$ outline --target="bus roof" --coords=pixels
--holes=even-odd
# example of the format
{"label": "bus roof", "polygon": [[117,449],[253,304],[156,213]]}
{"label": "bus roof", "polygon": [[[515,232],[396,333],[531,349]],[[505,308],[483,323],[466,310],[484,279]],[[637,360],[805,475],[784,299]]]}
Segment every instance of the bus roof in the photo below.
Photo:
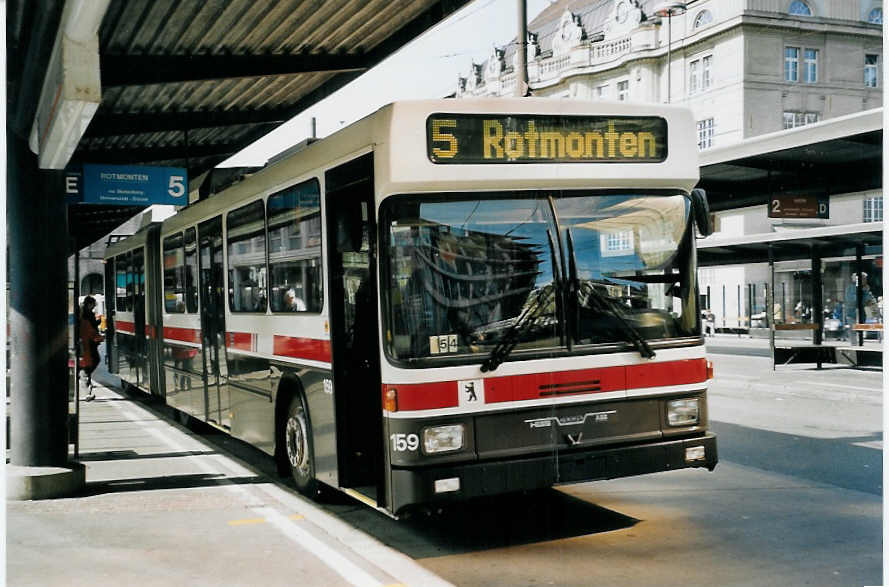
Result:
{"label": "bus roof", "polygon": [[[164,233],[194,224],[213,213],[227,210],[311,178],[324,182],[324,171],[363,154],[373,152],[377,202],[390,195],[406,193],[540,189],[675,189],[689,191],[699,180],[698,155],[693,117],[687,108],[654,104],[636,104],[620,102],[594,102],[540,98],[460,99],[396,101],[339,131],[271,164],[206,201],[191,205],[164,222]],[[506,121],[505,133],[524,123],[523,130],[534,129],[526,122],[561,119],[595,118],[605,134],[609,120],[662,118],[666,137],[663,160],[650,162],[621,157],[596,162],[512,161],[505,157],[498,161],[459,160],[453,161],[433,160],[432,149],[448,143],[432,143],[431,123],[433,119],[447,118],[473,119]],[[570,133],[578,129],[566,128],[560,140],[580,140]],[[491,147],[502,149],[508,137],[504,133],[499,144]],[[619,138],[611,141],[611,149],[621,146]],[[637,140],[629,138],[625,145]]]}

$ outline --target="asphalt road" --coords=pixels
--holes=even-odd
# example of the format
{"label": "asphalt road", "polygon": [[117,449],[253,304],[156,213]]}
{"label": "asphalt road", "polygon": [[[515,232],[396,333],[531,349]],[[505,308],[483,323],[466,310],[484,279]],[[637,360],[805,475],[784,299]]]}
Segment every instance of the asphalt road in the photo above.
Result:
{"label": "asphalt road", "polygon": [[[221,433],[174,430],[127,399],[111,395],[91,406],[93,452],[85,456],[93,474],[89,494],[80,499],[16,504],[7,508],[12,537],[8,567],[12,584],[67,584],[73,567],[84,584],[183,584],[255,583],[321,585],[349,582],[355,574],[381,584],[428,585],[433,574],[455,585],[673,586],[766,585],[860,586],[881,584],[882,436],[882,372],[841,368],[781,367],[773,371],[768,357],[713,354],[717,377],[711,382],[709,403],[712,428],[717,432],[720,462],[715,471],[689,470],[577,485],[462,504],[440,514],[395,521],[340,494],[328,495],[321,506],[336,524],[316,515],[277,478],[272,458]],[[281,539],[311,527],[349,560],[319,569],[315,558],[297,554],[309,544]],[[383,544],[423,566],[415,571],[384,552]],[[377,539],[371,543],[348,530],[354,527]],[[118,417],[127,412],[138,431]],[[342,525],[340,538],[327,534]]]}
{"label": "asphalt road", "polygon": [[803,366],[772,368],[768,358],[713,354],[717,375],[710,389],[711,424],[719,436],[720,463],[715,472],[685,470],[626,479],[575,485],[528,495],[518,495],[467,504],[441,515],[396,522],[350,503],[328,504],[327,510],[408,555],[455,585],[779,585],[861,586],[881,584],[881,512],[882,472],[881,373],[843,369],[818,370]]}

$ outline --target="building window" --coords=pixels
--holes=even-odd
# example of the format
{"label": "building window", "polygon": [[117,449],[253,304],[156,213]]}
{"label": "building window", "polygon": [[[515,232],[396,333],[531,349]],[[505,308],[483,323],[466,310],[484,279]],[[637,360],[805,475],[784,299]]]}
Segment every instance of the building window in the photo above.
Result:
{"label": "building window", "polygon": [[817,72],[818,50],[814,49],[807,49],[804,50],[804,83],[817,83]]}
{"label": "building window", "polygon": [[714,131],[714,118],[709,118],[697,122],[698,142],[698,146],[699,150],[704,150],[712,147]]}
{"label": "building window", "polygon": [[605,100],[608,96],[608,85],[602,85],[597,87],[596,88],[596,98],[600,100]]}
{"label": "building window", "polygon": [[712,76],[711,78],[712,62],[712,55],[709,55],[702,58],[702,79],[701,87],[704,91],[711,87]]}
{"label": "building window", "polygon": [[879,7],[872,9],[869,14],[867,19],[869,23],[882,24],[882,9]]}
{"label": "building window", "polygon": [[711,87],[712,55],[707,55],[698,60],[691,61],[689,65],[689,94],[693,94],[699,91],[707,90]]}
{"label": "building window", "polygon": [[875,54],[865,54],[864,81],[866,87],[878,87],[878,65],[879,57]]}
{"label": "building window", "polygon": [[617,82],[618,100],[621,101],[627,101],[629,96],[629,80]]}
{"label": "building window", "polygon": [[783,114],[783,129],[789,129],[815,123],[819,121],[819,114],[816,112],[791,112],[785,111]]}
{"label": "building window", "polygon": [[874,197],[866,197],[863,201],[863,222],[881,222],[883,219],[883,207],[882,196],[878,196]]}
{"label": "building window", "polygon": [[799,55],[800,49],[796,47],[785,47],[784,72],[784,77],[786,82],[797,82],[799,79]]}
{"label": "building window", "polygon": [[810,8],[806,3],[801,0],[793,0],[790,4],[788,12],[792,15],[807,16],[812,16],[812,12]]}
{"label": "building window", "polygon": [[619,232],[600,234],[601,257],[611,257],[632,255],[635,249],[633,235],[633,231],[619,231]]}
{"label": "building window", "polygon": [[702,10],[696,17],[693,24],[693,28],[696,29],[700,28],[713,22],[713,18],[712,13],[708,10]]}

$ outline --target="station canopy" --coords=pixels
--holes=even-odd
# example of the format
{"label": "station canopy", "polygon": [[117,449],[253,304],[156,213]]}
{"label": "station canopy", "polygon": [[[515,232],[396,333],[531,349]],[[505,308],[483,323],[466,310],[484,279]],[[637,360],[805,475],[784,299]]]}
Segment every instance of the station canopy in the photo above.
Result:
{"label": "station canopy", "polygon": [[701,179],[699,185],[707,191],[711,210],[718,211],[756,205],[766,205],[773,194],[816,196],[828,196],[876,189],[880,189],[882,184],[882,108],[877,108],[804,126],[746,139],[728,146],[700,151]]}
{"label": "station canopy", "polygon": [[[267,0],[192,1],[188,0],[110,0],[98,32],[101,81],[101,103],[73,154],[72,163],[128,164],[186,167],[192,180],[342,87],[466,4],[469,0],[373,0],[359,1]],[[65,0],[42,0],[37,8],[27,0],[7,1],[8,129],[27,138],[62,17]],[[140,210],[134,207],[82,205],[69,207],[69,230],[79,244],[94,242]]]}
{"label": "station canopy", "polygon": [[698,242],[697,246],[698,258],[698,265],[703,267],[735,264],[764,263],[769,261],[769,248],[774,262],[810,259],[815,254],[822,258],[845,257],[855,257],[858,245],[863,247],[862,255],[881,254],[883,222],[857,224],[789,229],[784,231],[738,237],[709,237]]}
{"label": "station canopy", "polygon": [[[882,108],[877,108],[793,129],[747,139],[726,147],[701,151],[701,179],[699,185],[707,191],[711,211],[721,211],[751,206],[762,206],[763,215],[772,196],[800,196],[821,197],[882,189]],[[709,237],[698,242],[698,260],[700,266],[769,262],[769,248],[775,261],[810,259],[815,251],[822,257],[855,257],[857,245],[865,245],[864,254],[876,254],[882,251],[882,222],[845,225],[829,225],[829,218],[810,222],[790,221],[773,232],[735,237]]]}

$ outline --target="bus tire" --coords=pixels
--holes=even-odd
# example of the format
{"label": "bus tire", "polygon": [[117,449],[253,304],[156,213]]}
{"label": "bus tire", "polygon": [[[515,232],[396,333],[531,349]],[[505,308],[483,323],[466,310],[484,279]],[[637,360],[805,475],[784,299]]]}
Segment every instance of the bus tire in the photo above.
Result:
{"label": "bus tire", "polygon": [[297,489],[300,493],[313,498],[317,496],[319,487],[315,475],[311,430],[308,415],[302,395],[298,393],[291,398],[282,428],[284,451],[283,455],[288,464]]}

